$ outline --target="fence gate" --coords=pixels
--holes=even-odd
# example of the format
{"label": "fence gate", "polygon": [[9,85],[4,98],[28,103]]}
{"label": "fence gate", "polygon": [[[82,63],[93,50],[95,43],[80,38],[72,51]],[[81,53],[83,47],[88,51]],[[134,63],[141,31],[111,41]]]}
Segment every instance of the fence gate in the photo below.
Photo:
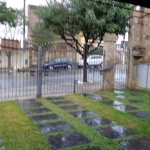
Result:
{"label": "fence gate", "polygon": [[[83,83],[83,68],[78,68],[76,62],[80,60],[81,56],[77,53],[67,48],[62,49],[57,49],[57,51],[52,49],[51,50],[43,49],[42,56],[42,65],[47,62],[56,58],[69,58],[71,62],[71,67],[61,66],[58,68],[42,70],[42,96],[59,94],[72,93],[78,93],[98,91],[102,88],[102,75],[100,71],[102,69],[98,67],[87,67],[87,82]],[[3,48],[0,52],[0,99],[13,99],[22,98],[37,97],[37,79],[38,71],[37,66],[38,54],[37,49],[24,50],[22,49],[7,49]]]}
{"label": "fence gate", "polygon": [[115,80],[115,88],[123,88],[127,86],[127,82],[128,78],[127,79],[128,75],[128,64],[129,60],[127,48],[123,48],[117,47],[116,54],[116,65]]}

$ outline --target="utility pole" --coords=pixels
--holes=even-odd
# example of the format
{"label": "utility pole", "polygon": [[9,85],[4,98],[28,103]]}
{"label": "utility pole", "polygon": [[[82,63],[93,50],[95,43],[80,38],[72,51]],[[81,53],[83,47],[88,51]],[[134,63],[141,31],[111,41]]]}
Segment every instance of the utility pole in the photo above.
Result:
{"label": "utility pole", "polygon": [[26,46],[25,41],[25,1],[27,0],[24,0],[23,12],[24,16],[23,25],[23,50],[25,50],[25,44]]}

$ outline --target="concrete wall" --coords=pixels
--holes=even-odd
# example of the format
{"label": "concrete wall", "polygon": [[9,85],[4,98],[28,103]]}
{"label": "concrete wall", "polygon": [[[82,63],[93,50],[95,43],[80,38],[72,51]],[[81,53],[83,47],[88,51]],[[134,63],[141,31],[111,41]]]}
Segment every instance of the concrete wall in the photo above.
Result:
{"label": "concrete wall", "polygon": [[[28,51],[19,50],[17,51],[11,51],[12,55],[11,53],[11,67],[12,69],[25,68],[29,67],[29,62]],[[1,69],[8,68],[8,57],[6,55],[6,50],[0,50],[0,67]]]}
{"label": "concrete wall", "polygon": [[[150,13],[150,9],[145,8],[144,11],[145,12],[140,12],[134,11],[132,16],[130,18],[130,24],[131,26],[129,36],[129,50],[130,54],[129,55],[129,75],[128,86],[131,87],[135,87],[136,85],[136,81],[137,71],[136,64],[139,63],[143,64],[146,63],[150,63],[150,15],[147,13]],[[139,47],[144,48],[144,55],[139,57],[133,56],[133,51],[132,51],[134,47]]]}

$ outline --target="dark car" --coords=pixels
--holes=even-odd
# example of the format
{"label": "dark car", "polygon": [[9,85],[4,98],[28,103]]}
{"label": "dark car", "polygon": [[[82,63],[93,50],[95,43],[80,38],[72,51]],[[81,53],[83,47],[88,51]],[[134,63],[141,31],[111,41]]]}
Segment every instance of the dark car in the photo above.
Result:
{"label": "dark car", "polygon": [[60,69],[63,68],[71,69],[72,67],[72,66],[71,62],[69,58],[57,58],[52,60],[48,62],[47,61],[44,65],[43,63],[43,69],[47,69],[52,70],[60,68]]}

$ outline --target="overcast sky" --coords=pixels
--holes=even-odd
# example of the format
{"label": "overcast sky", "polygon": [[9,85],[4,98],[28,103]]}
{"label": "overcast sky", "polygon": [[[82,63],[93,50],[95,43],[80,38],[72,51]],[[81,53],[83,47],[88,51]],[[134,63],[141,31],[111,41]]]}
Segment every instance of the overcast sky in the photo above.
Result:
{"label": "overcast sky", "polygon": [[[24,4],[24,0],[2,0],[6,2],[8,7],[19,8],[23,8]],[[45,5],[46,3],[46,1],[44,0],[25,0],[26,6],[27,8],[28,4],[37,5]]]}
{"label": "overcast sky", "polygon": [[[8,7],[17,8],[19,9],[23,8],[24,4],[24,0],[1,0],[6,2]],[[26,8],[26,16],[27,14],[28,10],[27,12],[28,4],[35,5],[46,5],[46,0],[25,0]],[[122,35],[121,37],[120,35],[119,38],[117,42],[119,45],[120,43],[123,39]],[[127,41],[128,37],[128,36],[127,33],[125,38]],[[1,28],[0,31],[1,33]]]}

